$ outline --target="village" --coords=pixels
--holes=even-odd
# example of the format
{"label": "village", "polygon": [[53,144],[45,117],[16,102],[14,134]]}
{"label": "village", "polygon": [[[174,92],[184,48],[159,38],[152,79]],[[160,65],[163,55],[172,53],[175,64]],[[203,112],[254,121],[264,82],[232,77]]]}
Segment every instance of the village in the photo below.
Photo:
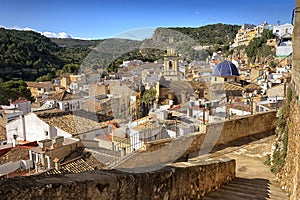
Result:
{"label": "village", "polygon": [[231,120],[247,116],[279,109],[285,100],[291,79],[292,61],[292,36],[293,24],[271,25],[264,23],[257,26],[244,24],[238,32],[235,41],[230,47],[235,48],[242,45],[248,45],[253,38],[260,37],[264,29],[270,29],[277,38],[269,40],[268,44],[276,49],[275,67],[265,63],[248,64],[246,57],[230,55],[226,57],[223,51],[215,52],[204,61],[186,62],[171,44],[162,59],[153,63],[145,62],[138,60],[125,60],[119,67],[118,72],[109,73],[104,69],[89,69],[77,74],[68,74],[58,78],[51,82],[26,82],[36,102],[31,102],[25,99],[16,100],[0,107],[0,174],[3,179],[19,176],[26,176],[36,174],[47,174],[76,173],[96,169],[111,169],[119,162],[143,148],[148,142],[170,138],[179,138],[195,132],[205,132],[207,125],[212,123]]}

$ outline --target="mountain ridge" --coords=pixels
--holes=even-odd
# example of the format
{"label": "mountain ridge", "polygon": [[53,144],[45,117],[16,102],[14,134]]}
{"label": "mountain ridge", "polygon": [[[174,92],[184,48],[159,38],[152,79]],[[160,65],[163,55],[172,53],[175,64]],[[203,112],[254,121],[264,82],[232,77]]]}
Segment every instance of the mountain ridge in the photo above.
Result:
{"label": "mountain ridge", "polygon": [[[31,80],[49,80],[60,75],[64,66],[68,64],[81,65],[85,63],[85,67],[94,67],[109,68],[114,61],[113,59],[117,59],[122,60],[122,56],[127,59],[143,58],[146,61],[152,61],[160,57],[162,53],[166,50],[166,41],[161,42],[159,38],[153,47],[151,43],[160,37],[156,34],[163,34],[161,30],[165,32],[172,31],[176,33],[175,35],[181,35],[179,38],[186,38],[189,44],[205,45],[215,41],[212,45],[216,44],[220,45],[224,44],[227,45],[233,41],[234,36],[237,31],[239,26],[226,24],[217,24],[213,25],[209,25],[196,28],[181,27],[169,28],[157,28],[154,33],[156,38],[151,40],[147,39],[142,41],[120,39],[122,48],[127,48],[126,45],[133,44],[134,48],[127,49],[136,53],[125,52],[126,56],[116,54],[111,56],[112,52],[105,52],[102,50],[102,64],[97,63],[97,58],[94,62],[84,62],[89,55],[102,48],[102,46],[98,44],[106,45],[109,49],[109,45],[102,42],[110,39],[96,40],[86,40],[67,38],[49,38],[44,36],[40,33],[29,30],[24,31],[20,30],[15,30],[0,28],[0,77],[3,81],[14,79]],[[135,51],[142,48],[149,49],[154,49],[143,52]],[[178,50],[187,50],[183,42]],[[205,35],[202,39],[199,35]],[[213,34],[208,32],[213,30]],[[138,56],[134,54],[142,54]],[[146,58],[151,56],[151,59]]]}

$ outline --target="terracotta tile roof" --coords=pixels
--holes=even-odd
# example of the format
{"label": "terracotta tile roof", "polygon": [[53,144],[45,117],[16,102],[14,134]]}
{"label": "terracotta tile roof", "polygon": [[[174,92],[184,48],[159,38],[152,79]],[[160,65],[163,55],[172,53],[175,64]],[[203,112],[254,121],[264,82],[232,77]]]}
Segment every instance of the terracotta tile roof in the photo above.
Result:
{"label": "terracotta tile roof", "polygon": [[245,89],[242,87],[231,83],[225,82],[224,84],[222,83],[214,84],[209,87],[209,89],[214,91],[217,90],[232,91],[242,91]]}
{"label": "terracotta tile roof", "polygon": [[95,113],[88,112],[83,110],[70,112],[65,112],[55,109],[50,109],[48,110],[35,112],[39,118],[48,124],[61,129],[62,130],[73,135],[76,135],[88,132],[102,128],[106,127],[108,122],[113,117],[98,115]]}
{"label": "terracotta tile roof", "polygon": [[57,100],[62,101],[76,99],[81,99],[83,98],[77,95],[73,95],[72,93],[68,92],[65,90],[54,94],[47,98],[47,100]]}
{"label": "terracotta tile roof", "polygon": [[95,169],[85,162],[82,158],[76,158],[74,159],[69,161],[65,163],[61,164],[60,169],[58,170],[54,168],[42,174],[48,175],[55,174],[72,173],[80,173],[86,171],[94,170]]}
{"label": "terracotta tile roof", "polygon": [[245,86],[244,88],[247,90],[261,90],[262,88],[258,85],[253,83],[249,83],[251,84]]}
{"label": "terracotta tile roof", "polygon": [[0,157],[0,165],[10,162],[10,161],[15,162],[16,162],[22,159],[25,160],[29,159],[29,150],[25,148],[13,147],[10,151],[5,154],[1,156]]}
{"label": "terracotta tile roof", "polygon": [[12,102],[11,103],[11,104],[15,104],[27,102],[31,102],[29,100],[23,99],[20,99],[16,100]]}
{"label": "terracotta tile roof", "polygon": [[0,125],[0,142],[2,140],[6,140],[7,139],[6,134],[6,128]]}
{"label": "terracotta tile roof", "polygon": [[46,81],[48,82],[26,82],[27,86],[33,88],[42,88],[53,85],[50,81]]}

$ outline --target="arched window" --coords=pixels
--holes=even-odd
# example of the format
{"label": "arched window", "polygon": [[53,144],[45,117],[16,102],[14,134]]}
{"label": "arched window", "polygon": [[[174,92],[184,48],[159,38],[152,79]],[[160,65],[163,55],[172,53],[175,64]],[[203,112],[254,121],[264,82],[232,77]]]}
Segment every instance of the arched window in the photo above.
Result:
{"label": "arched window", "polygon": [[173,62],[171,61],[169,61],[169,70],[172,70],[173,66]]}

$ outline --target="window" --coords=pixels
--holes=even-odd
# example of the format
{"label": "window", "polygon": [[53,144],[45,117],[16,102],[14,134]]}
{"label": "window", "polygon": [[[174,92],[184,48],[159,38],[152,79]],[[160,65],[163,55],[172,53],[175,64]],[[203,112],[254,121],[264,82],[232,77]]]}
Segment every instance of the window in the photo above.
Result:
{"label": "window", "polygon": [[125,138],[129,138],[130,136],[130,129],[128,127],[126,130]]}
{"label": "window", "polygon": [[49,134],[49,132],[47,131],[45,131],[45,136],[48,136]]}
{"label": "window", "polygon": [[173,66],[173,62],[171,61],[169,61],[169,70],[172,70]]}
{"label": "window", "polygon": [[109,126],[109,134],[112,134],[112,128],[113,128],[111,124]]}
{"label": "window", "polygon": [[67,101],[65,104],[65,111],[69,111],[69,103]]}

